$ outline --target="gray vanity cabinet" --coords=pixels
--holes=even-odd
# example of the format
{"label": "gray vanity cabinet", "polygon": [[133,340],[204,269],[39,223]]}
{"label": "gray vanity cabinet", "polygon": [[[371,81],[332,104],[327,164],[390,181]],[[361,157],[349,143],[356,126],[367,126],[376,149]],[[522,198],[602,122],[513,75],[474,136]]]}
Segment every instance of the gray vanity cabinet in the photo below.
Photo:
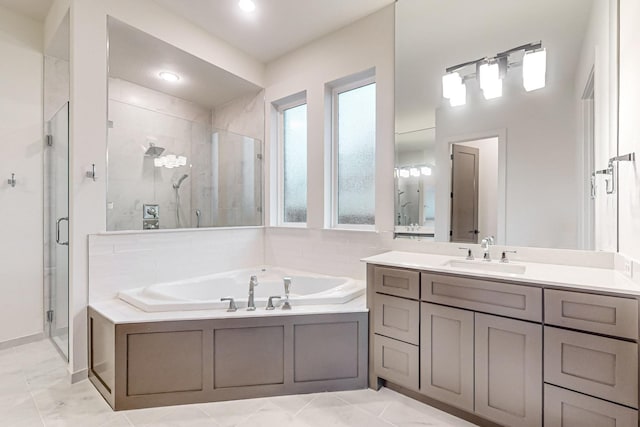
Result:
{"label": "gray vanity cabinet", "polygon": [[420,353],[421,379],[420,391],[428,396],[470,412],[474,411],[474,312],[422,302],[421,307],[421,349]]}
{"label": "gray vanity cabinet", "polygon": [[517,427],[533,427],[542,425],[542,325],[495,316],[475,313],[475,412],[502,425]]}

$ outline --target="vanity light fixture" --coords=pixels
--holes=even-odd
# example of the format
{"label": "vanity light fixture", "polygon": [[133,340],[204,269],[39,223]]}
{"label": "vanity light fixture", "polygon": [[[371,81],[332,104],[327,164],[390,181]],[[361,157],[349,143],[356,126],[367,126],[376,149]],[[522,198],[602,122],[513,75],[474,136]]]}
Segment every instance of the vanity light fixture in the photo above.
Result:
{"label": "vanity light fixture", "polygon": [[418,168],[412,167],[409,169],[410,175],[410,176],[415,177],[419,177],[420,175],[420,170]]}
{"label": "vanity light fixture", "polygon": [[238,5],[240,9],[244,12],[249,13],[253,12],[256,8],[256,6],[253,0],[239,0]]}
{"label": "vanity light fixture", "polygon": [[[493,57],[486,57],[452,66],[447,68],[442,80],[443,97],[449,100],[451,106],[457,106],[466,104],[466,81],[474,78],[478,79],[481,88],[485,99],[494,99],[502,96],[503,90],[503,80],[506,76],[508,71],[521,66],[523,70],[523,86],[527,92],[545,87],[546,81],[546,49],[542,47],[542,41],[519,46],[497,54]],[[510,55],[519,52],[525,52],[522,61],[510,61]],[[466,73],[461,72],[468,67],[474,67],[474,70]]]}
{"label": "vanity light fixture", "polygon": [[486,62],[478,66],[480,86],[486,100],[497,98],[502,96],[502,81],[500,75],[500,67],[497,61],[492,63]]}
{"label": "vanity light fixture", "polygon": [[546,84],[546,49],[542,49],[533,51],[526,51],[523,58],[523,86],[527,92],[539,89],[544,88]]}
{"label": "vanity light fixture", "polygon": [[414,166],[398,168],[395,168],[394,173],[394,177],[399,178],[406,178],[413,177],[428,176],[432,175],[432,168],[428,166],[420,165],[422,166]]}
{"label": "vanity light fixture", "polygon": [[158,74],[160,78],[168,82],[172,82],[172,83],[176,82],[180,80],[180,76],[172,72],[167,71],[163,71]]}
{"label": "vanity light fixture", "polygon": [[171,154],[155,158],[154,159],[154,167],[164,167],[169,169],[186,165],[187,158],[184,156],[178,156]]}
{"label": "vanity light fixture", "polygon": [[426,166],[422,166],[420,169],[421,174],[425,176],[429,176],[432,174],[432,170],[430,167]]}

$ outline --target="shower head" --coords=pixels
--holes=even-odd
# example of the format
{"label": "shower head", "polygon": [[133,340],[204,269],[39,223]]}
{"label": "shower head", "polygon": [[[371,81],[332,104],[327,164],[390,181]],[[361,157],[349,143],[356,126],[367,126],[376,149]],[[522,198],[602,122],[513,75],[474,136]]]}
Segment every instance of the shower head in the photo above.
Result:
{"label": "shower head", "polygon": [[179,189],[183,181],[190,176],[187,174],[185,174],[181,176],[177,182],[173,184],[173,188],[177,190],[178,189]]}
{"label": "shower head", "polygon": [[156,158],[160,156],[165,150],[165,148],[156,146],[155,144],[150,142],[149,145],[148,149],[145,151],[144,155],[149,157]]}

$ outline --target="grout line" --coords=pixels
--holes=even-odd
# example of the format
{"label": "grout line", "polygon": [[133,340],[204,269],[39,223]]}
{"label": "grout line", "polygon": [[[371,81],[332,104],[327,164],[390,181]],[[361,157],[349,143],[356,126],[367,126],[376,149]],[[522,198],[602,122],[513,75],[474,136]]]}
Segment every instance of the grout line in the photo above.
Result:
{"label": "grout line", "polygon": [[311,405],[312,402],[316,400],[317,396],[314,396],[313,398],[308,401],[310,402],[308,402],[293,415],[293,418],[297,417],[301,412]]}

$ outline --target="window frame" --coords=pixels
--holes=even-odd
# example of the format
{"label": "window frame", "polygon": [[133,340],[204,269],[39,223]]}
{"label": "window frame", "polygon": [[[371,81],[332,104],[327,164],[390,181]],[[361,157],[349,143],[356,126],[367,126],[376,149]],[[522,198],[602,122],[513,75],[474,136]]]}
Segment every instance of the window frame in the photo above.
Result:
{"label": "window frame", "polygon": [[[330,229],[351,230],[376,231],[375,198],[375,179],[374,182],[374,224],[340,224],[338,221],[338,210],[339,206],[338,189],[338,160],[339,132],[338,119],[339,115],[338,100],[338,96],[343,93],[373,84],[376,84],[376,109],[375,113],[377,116],[377,84],[375,74],[367,77],[355,79],[343,84],[336,85],[331,88],[331,206]],[[377,119],[376,122],[376,129],[374,129],[374,162],[373,169],[375,178],[375,152],[377,141]]]}
{"label": "window frame", "polygon": [[[285,142],[284,121],[284,111],[304,105],[307,105],[307,115],[305,125],[307,129],[307,154],[308,152],[308,105],[306,96],[301,96],[292,101],[285,103],[276,105],[277,117],[277,179],[278,183],[277,196],[277,204],[278,204],[276,225],[280,227],[285,227],[306,228],[309,216],[308,207],[308,178],[306,179],[307,187],[307,205],[306,207],[307,221],[303,222],[289,222],[285,221],[284,192],[284,146]],[[306,160],[307,164],[305,170],[308,170],[308,155]]]}

